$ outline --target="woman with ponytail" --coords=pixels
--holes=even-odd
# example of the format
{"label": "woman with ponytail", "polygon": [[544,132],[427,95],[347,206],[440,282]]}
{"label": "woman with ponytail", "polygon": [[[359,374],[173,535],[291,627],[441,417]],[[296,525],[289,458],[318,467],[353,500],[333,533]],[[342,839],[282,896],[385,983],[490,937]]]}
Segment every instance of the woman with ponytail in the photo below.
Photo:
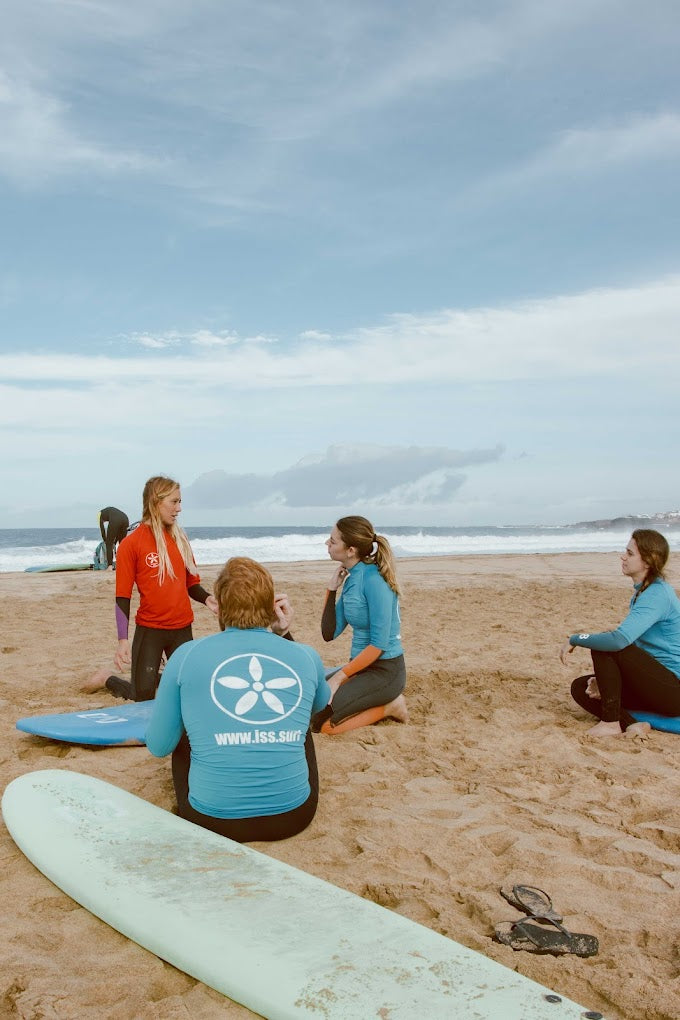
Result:
{"label": "woman with ponytail", "polygon": [[338,734],[391,717],[403,722],[409,721],[404,695],[406,676],[400,630],[399,593],[393,554],[387,538],[376,534],[371,523],[365,517],[349,516],[338,520],[326,543],[330,557],[337,565],[328,588],[322,617],[321,630],[324,641],[333,641],[349,625],[353,632],[350,661],[328,679],[333,695],[330,705],[315,717],[313,729],[330,734]]}
{"label": "woman with ponytail", "polygon": [[[103,685],[116,696],[139,701],[154,699],[162,656],[169,658],[175,649],[192,638],[193,613],[190,599],[206,605],[217,614],[217,600],[202,587],[188,538],[176,520],[181,510],[181,495],[179,483],[165,476],[154,476],[146,482],[143,492],[143,510],[141,523],[119,544],[116,565],[116,621],[119,641],[114,661],[119,670],[131,663],[131,682],[110,675],[103,684],[102,670],[95,673],[87,689],[94,690]],[[131,651],[128,636],[131,597],[134,585],[138,589],[140,601],[135,620],[136,625]]]}
{"label": "woman with ponytail", "polygon": [[600,721],[588,731],[591,736],[600,737],[641,734],[650,731],[649,722],[637,722],[630,712],[637,710],[672,716],[680,716],[680,602],[673,587],[665,580],[664,573],[670,550],[666,538],[654,529],[634,530],[622,557],[622,572],[633,580],[634,590],[628,615],[614,631],[572,634],[561,652],[562,663],[568,664],[567,656],[578,646],[590,648],[594,672],[573,681],[571,688],[572,697],[583,708]]}

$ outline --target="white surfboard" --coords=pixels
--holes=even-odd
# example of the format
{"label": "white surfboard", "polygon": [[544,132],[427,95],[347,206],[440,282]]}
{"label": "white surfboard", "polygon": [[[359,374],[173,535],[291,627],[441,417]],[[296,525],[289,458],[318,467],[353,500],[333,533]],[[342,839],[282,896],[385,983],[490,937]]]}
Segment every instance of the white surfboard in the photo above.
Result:
{"label": "white surfboard", "polygon": [[99,779],[63,770],[45,770],[22,775],[7,786],[2,801],[3,818],[15,842],[42,873],[80,904],[146,949],[269,1020],[379,1020],[575,1020],[589,1015],[579,1005],[493,961],[391,911],[260,853],[203,829]]}

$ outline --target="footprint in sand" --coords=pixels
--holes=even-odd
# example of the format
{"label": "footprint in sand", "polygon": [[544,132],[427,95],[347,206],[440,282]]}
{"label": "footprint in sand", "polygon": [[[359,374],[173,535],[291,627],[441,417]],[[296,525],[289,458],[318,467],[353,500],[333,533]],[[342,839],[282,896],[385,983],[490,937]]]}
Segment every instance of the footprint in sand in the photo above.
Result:
{"label": "footprint in sand", "polygon": [[34,758],[36,751],[40,751],[49,757],[64,758],[71,753],[72,747],[66,744],[59,744],[37,736],[31,736],[26,746],[19,750],[17,756],[21,761]]}

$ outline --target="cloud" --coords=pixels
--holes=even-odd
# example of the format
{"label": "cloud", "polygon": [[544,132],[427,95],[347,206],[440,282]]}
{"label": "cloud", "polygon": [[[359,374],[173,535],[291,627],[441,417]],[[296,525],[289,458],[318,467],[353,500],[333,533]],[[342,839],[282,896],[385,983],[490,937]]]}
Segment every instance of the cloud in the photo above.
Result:
{"label": "cloud", "polygon": [[0,113],[2,120],[2,131],[0,135],[0,171],[19,185],[42,184],[53,176],[76,172],[110,175],[145,172],[160,165],[158,161],[136,151],[104,145],[85,138],[69,123],[71,111],[68,105],[54,95],[37,89],[27,82],[17,81],[0,70]]}
{"label": "cloud", "polygon": [[[238,339],[235,334],[198,331],[188,335],[171,331],[156,338],[144,333],[146,349],[157,348],[151,353],[114,357],[33,353],[0,354],[0,376],[7,384],[38,389],[60,383],[67,387],[149,389],[177,391],[191,384],[217,400],[232,391],[239,392],[350,387],[355,392],[364,387],[460,384],[604,378],[669,377],[680,375],[680,346],[677,342],[677,324],[680,319],[680,276],[626,289],[604,288],[567,296],[513,303],[498,308],[448,309],[427,315],[391,315],[383,324],[360,327],[331,341],[314,338],[286,344],[262,336]],[[195,344],[199,336],[219,338],[226,342]]]}
{"label": "cloud", "polygon": [[[156,178],[198,200],[233,213],[289,205],[296,180],[310,182],[319,152],[362,149],[367,138],[384,129],[385,115],[407,108],[445,90],[453,102],[459,83],[496,75],[520,54],[524,57],[593,17],[591,0],[574,0],[563,8],[517,0],[481,15],[434,4],[424,13],[407,3],[281,4],[259,6],[205,2],[83,3],[42,4],[39,26],[16,0],[4,18],[0,49],[6,105],[0,153],[0,169],[19,183],[86,171],[94,174],[153,173]],[[299,175],[302,160],[308,174]]]}
{"label": "cloud", "polygon": [[551,142],[524,161],[496,174],[491,174],[465,192],[465,202],[479,198],[500,200],[507,197],[507,192],[520,188],[532,187],[543,180],[566,179],[610,175],[612,170],[665,159],[677,159],[680,154],[680,114],[673,112],[660,112],[653,115],[643,116],[635,115],[616,123],[566,129],[558,133]]}
{"label": "cloud", "polygon": [[332,334],[321,331],[312,329],[310,330],[306,330],[299,334],[300,340],[317,341],[323,342],[333,340]]}
{"label": "cloud", "polygon": [[501,449],[462,451],[436,447],[386,447],[359,444],[330,446],[324,454],[306,457],[293,466],[271,475],[230,474],[220,469],[201,474],[185,491],[194,508],[202,510],[228,509],[266,502],[289,508],[343,506],[350,508],[360,504],[385,505],[441,504],[447,502],[466,480],[461,468],[498,460],[502,453]]}
{"label": "cloud", "polygon": [[140,347],[155,350],[160,350],[177,345],[177,339],[172,336],[153,336],[146,334],[141,334],[133,337],[134,342],[138,343]]}
{"label": "cloud", "polygon": [[237,344],[239,339],[234,333],[228,332],[217,333],[207,330],[200,330],[190,336],[189,341],[193,346],[208,348],[215,348],[228,347]]}
{"label": "cloud", "polygon": [[[152,335],[147,333],[139,334],[134,334],[129,338],[132,343],[146,349],[155,350],[162,350],[176,348],[186,349],[191,348],[203,349],[207,352],[241,345],[245,348],[250,345],[263,345],[277,343],[275,338],[258,335],[250,337],[241,337],[232,330],[215,331],[204,329],[200,329],[189,333],[183,333],[173,330],[162,334]],[[116,376],[115,369],[112,375]],[[155,371],[159,371],[157,365]]]}
{"label": "cloud", "polygon": [[[623,123],[598,128],[576,129],[564,132],[554,145],[542,158],[550,168],[561,167],[565,173],[596,170],[606,172],[612,164],[677,156],[680,152],[680,116],[676,113],[661,113],[645,117],[636,116]],[[541,158],[537,163],[540,169]]]}

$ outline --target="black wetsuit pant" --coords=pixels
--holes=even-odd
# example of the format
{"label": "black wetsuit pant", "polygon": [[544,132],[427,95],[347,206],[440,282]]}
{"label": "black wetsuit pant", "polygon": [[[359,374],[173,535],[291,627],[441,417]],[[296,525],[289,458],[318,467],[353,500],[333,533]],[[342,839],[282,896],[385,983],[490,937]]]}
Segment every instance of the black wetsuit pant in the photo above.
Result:
{"label": "black wetsuit pant", "polygon": [[618,721],[623,730],[636,721],[629,711],[645,711],[671,716],[680,716],[680,679],[657,660],[634,644],[618,652],[606,652],[592,651],[593,667],[601,697],[597,699],[590,698],[586,693],[587,682],[592,674],[574,679],[571,688],[571,694],[575,701],[589,713],[606,722]]}
{"label": "black wetsuit pant", "polygon": [[137,625],[134,634],[131,653],[131,680],[127,681],[115,675],[108,677],[105,687],[116,696],[139,702],[153,699],[159,682],[160,666],[163,654],[168,658],[180,646],[193,638],[191,625],[176,630],[164,630]]}
{"label": "black wetsuit pant", "polygon": [[129,525],[129,519],[124,512],[114,507],[108,507],[101,510],[99,521],[102,540],[106,543],[107,565],[112,566],[114,562],[114,551],[119,542],[126,536]]}
{"label": "black wetsuit pant", "polygon": [[352,676],[339,687],[332,700],[331,704],[313,717],[312,728],[315,732],[319,731],[323,722],[330,718],[333,726],[370,708],[386,705],[397,698],[404,691],[406,684],[406,673],[404,656],[400,655],[390,659],[380,658],[365,669]]}
{"label": "black wetsuit pant", "polygon": [[238,818],[219,818],[202,814],[193,808],[188,800],[189,786],[190,744],[187,735],[183,734],[172,756],[172,771],[179,816],[240,843],[259,841],[276,841],[294,836],[308,826],[317,811],[319,784],[316,756],[311,732],[308,730],[305,741],[305,753],[309,772],[310,794],[307,800],[297,808],[275,815]]}

